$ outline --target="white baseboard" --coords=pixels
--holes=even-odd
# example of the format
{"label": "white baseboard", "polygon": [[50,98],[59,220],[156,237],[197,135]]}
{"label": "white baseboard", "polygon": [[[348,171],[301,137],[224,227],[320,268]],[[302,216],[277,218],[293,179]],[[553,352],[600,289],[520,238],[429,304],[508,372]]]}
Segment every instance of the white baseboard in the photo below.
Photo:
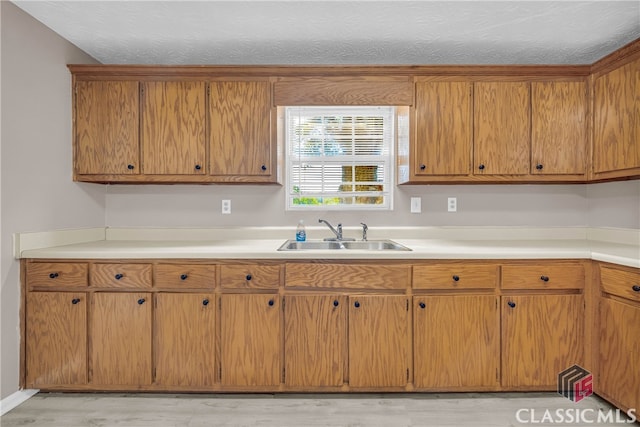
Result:
{"label": "white baseboard", "polygon": [[23,389],[25,390],[20,390],[8,396],[0,401],[0,415],[4,415],[13,409],[26,401],[40,391],[37,389]]}

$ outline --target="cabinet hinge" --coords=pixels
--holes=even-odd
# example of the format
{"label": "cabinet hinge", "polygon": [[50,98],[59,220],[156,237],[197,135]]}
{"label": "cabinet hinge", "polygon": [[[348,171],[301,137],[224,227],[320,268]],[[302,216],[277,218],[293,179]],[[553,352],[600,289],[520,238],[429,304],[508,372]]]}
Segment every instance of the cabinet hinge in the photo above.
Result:
{"label": "cabinet hinge", "polygon": [[218,369],[219,373],[219,379],[222,380],[222,370],[221,365]]}
{"label": "cabinet hinge", "polygon": [[222,309],[221,298],[218,298],[218,300],[219,310],[220,310]]}
{"label": "cabinet hinge", "polygon": [[284,312],[285,304],[285,299],[286,298],[282,297],[282,309]]}
{"label": "cabinet hinge", "polygon": [[409,301],[407,298],[406,303],[406,310],[409,311]]}
{"label": "cabinet hinge", "polygon": [[499,379],[499,371],[497,367],[496,370],[496,381],[499,381],[500,377]]}
{"label": "cabinet hinge", "polygon": [[207,96],[210,96],[211,92],[210,90],[210,86],[208,83],[206,87]]}
{"label": "cabinet hinge", "polygon": [[409,368],[407,368],[406,371],[406,379],[408,383],[409,380]]}
{"label": "cabinet hinge", "polygon": [[155,367],[153,370],[153,379],[154,383],[157,377],[157,370]]}

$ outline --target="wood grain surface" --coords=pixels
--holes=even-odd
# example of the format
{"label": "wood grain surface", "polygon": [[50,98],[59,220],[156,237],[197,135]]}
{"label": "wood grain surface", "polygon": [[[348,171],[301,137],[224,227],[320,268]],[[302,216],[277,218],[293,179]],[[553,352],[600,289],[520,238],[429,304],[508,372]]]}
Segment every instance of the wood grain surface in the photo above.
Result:
{"label": "wood grain surface", "polygon": [[155,264],[153,267],[153,277],[154,287],[166,289],[211,289],[215,288],[217,267],[215,265],[197,264]]}
{"label": "wood grain surface", "polygon": [[281,268],[279,265],[240,264],[239,264],[235,265],[224,265],[220,266],[220,275],[221,287],[224,289],[276,289],[280,286]]}
{"label": "wood grain surface", "polygon": [[303,263],[287,263],[285,270],[285,285],[291,287],[323,288],[390,289],[404,289],[410,284],[411,276],[411,268],[407,265],[384,265],[362,264],[355,263],[351,264],[325,264]]}
{"label": "wood grain surface", "polygon": [[640,272],[635,272],[604,266],[600,266],[601,287],[604,292],[622,297],[633,301],[640,302],[640,291],[635,291],[633,286],[640,286]]}
{"label": "wood grain surface", "polygon": [[88,263],[46,262],[33,262],[27,264],[26,268],[27,286],[32,287],[83,287],[88,286]]}
{"label": "wood grain surface", "polygon": [[498,282],[499,265],[495,264],[462,262],[458,264],[445,263],[445,264],[418,265],[413,267],[413,289],[495,289]]}
{"label": "wood grain surface", "polygon": [[94,263],[90,265],[90,287],[118,288],[150,288],[152,285],[152,268],[151,264],[106,263]]}
{"label": "wood grain surface", "polygon": [[510,264],[502,266],[502,280],[501,287],[504,289],[582,289],[585,285],[585,276],[584,265],[577,263],[541,263],[538,265],[533,265],[529,264],[525,265]]}

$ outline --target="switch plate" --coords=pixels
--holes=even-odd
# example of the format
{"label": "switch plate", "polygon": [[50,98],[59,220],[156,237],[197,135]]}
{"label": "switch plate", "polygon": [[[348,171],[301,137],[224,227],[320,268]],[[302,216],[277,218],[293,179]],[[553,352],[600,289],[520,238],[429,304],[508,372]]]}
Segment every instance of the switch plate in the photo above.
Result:
{"label": "switch plate", "polygon": [[457,210],[457,198],[455,197],[449,197],[448,199],[447,206],[448,212],[456,212]]}
{"label": "switch plate", "polygon": [[411,197],[410,212],[413,213],[421,213],[421,198],[419,197]]}
{"label": "switch plate", "polygon": [[224,214],[231,214],[231,200],[225,199],[226,200],[222,200],[221,207],[221,213]]}

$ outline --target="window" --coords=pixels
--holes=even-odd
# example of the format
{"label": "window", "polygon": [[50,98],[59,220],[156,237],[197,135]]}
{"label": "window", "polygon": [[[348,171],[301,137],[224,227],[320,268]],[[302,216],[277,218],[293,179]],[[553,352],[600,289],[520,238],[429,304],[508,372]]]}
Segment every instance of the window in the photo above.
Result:
{"label": "window", "polygon": [[392,194],[394,123],[395,107],[360,107],[285,107],[285,123],[287,166],[287,209],[292,210],[300,209],[309,210],[315,209],[388,210],[392,208]]}

